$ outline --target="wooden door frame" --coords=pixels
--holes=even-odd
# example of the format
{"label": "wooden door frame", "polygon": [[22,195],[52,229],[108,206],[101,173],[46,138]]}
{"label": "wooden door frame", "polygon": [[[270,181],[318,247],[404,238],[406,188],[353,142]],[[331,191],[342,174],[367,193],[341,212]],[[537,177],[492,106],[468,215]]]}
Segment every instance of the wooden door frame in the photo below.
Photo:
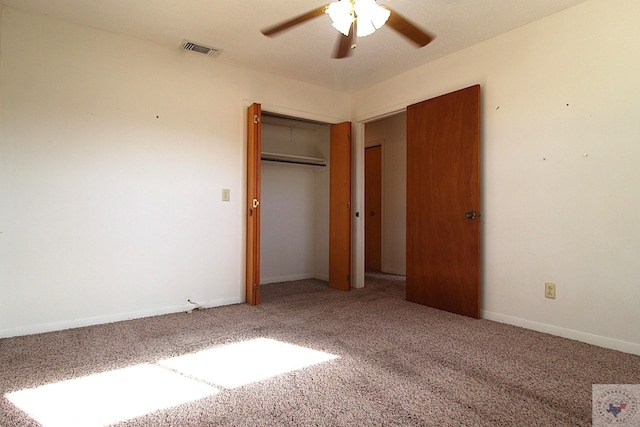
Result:
{"label": "wooden door frame", "polygon": [[260,301],[260,207],[259,207],[261,192],[260,186],[261,182],[261,120],[262,114],[261,103],[252,103],[246,110],[247,133],[246,138],[247,145],[246,154],[246,177],[247,181],[246,202],[246,238],[245,259],[246,265],[245,300],[250,305],[258,305]]}

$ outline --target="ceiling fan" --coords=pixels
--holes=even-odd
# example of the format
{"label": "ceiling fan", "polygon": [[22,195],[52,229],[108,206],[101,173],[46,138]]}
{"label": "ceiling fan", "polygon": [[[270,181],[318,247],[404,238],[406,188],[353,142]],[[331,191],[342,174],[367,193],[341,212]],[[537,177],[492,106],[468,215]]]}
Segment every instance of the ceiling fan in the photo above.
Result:
{"label": "ceiling fan", "polygon": [[375,0],[338,0],[290,19],[276,25],[260,30],[266,36],[272,36],[325,14],[329,15],[332,21],[332,26],[341,33],[333,58],[344,58],[349,56],[356,45],[356,38],[370,35],[385,24],[418,46],[423,47],[430,43],[436,37],[386,6],[378,5]]}

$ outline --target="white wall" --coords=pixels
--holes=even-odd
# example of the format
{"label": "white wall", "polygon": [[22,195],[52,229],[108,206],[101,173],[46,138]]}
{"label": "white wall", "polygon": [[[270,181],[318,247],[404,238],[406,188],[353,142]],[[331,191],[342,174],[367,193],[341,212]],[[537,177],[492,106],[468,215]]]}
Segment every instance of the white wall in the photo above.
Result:
{"label": "white wall", "polygon": [[[162,46],[3,8],[0,38],[0,94],[2,98],[0,152],[0,337],[16,335],[184,310],[188,296],[208,307],[244,301],[246,106],[252,101],[261,103],[272,111],[331,123],[349,119],[349,95],[269,75],[225,66],[218,60],[182,51]],[[222,188],[231,189],[231,202],[221,202]]]}
{"label": "white wall", "polygon": [[310,278],[314,277],[315,263],[314,203],[315,191],[315,178],[310,166],[278,164],[263,162],[261,188],[261,284]]}
{"label": "white wall", "polygon": [[[329,167],[289,164],[263,161],[261,180],[261,284],[310,278],[328,279],[328,269]],[[309,129],[270,125],[263,120],[262,133],[262,151],[266,152],[329,159],[329,127]]]}
{"label": "white wall", "polygon": [[[483,317],[518,325],[640,354],[640,281],[640,199],[638,195],[640,143],[640,58],[638,52],[640,4],[637,0],[593,0],[409,72],[355,94],[354,114],[361,123],[404,107],[408,104],[478,83],[482,85],[482,185]],[[544,282],[557,282],[557,300],[544,299]]]}
{"label": "white wall", "polygon": [[381,266],[383,272],[400,275],[406,275],[406,113],[402,112],[389,117],[367,123],[365,127],[365,147],[377,145],[382,145],[382,241]]}

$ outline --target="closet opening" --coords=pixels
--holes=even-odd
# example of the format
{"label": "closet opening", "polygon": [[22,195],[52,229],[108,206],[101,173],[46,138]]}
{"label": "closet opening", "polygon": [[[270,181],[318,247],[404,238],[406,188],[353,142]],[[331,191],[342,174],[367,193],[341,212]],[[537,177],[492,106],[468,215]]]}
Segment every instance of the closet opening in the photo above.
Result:
{"label": "closet opening", "polygon": [[328,286],[329,274],[329,214],[330,178],[330,124],[285,116],[262,111],[261,156],[261,179],[260,284],[265,285],[272,283],[302,281],[308,279],[318,279]]}

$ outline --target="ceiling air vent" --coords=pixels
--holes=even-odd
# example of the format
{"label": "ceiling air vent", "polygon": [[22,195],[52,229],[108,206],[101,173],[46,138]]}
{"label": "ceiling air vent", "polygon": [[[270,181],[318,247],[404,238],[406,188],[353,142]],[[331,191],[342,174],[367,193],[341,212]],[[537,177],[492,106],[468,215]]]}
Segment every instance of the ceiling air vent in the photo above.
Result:
{"label": "ceiling air vent", "polygon": [[181,47],[182,49],[214,57],[218,56],[223,50],[195,43],[187,40],[184,40]]}

